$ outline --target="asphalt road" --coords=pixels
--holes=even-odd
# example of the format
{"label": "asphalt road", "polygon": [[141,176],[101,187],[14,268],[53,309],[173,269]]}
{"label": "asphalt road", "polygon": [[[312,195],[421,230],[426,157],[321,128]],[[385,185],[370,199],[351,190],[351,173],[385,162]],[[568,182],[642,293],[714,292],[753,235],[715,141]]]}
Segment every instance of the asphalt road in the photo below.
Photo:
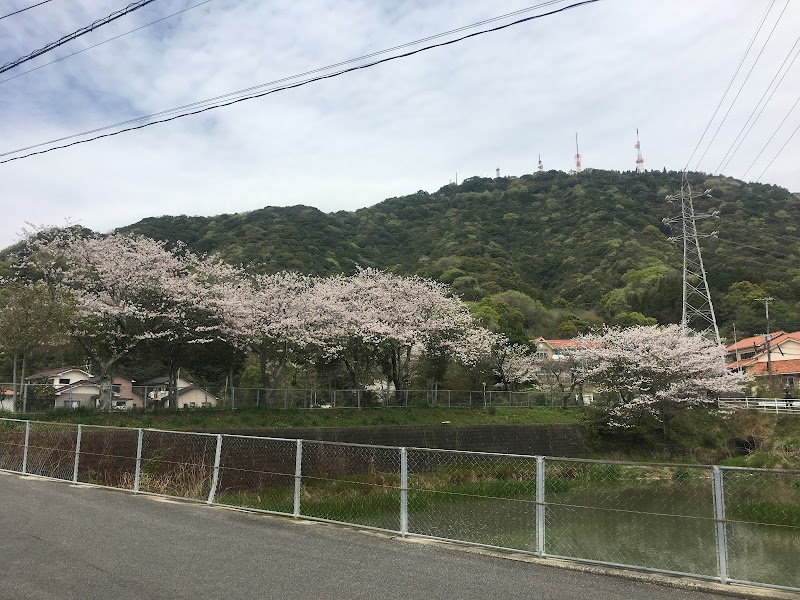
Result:
{"label": "asphalt road", "polygon": [[478,554],[442,544],[411,542],[336,526],[258,515],[107,490],[0,473],[0,598],[11,600],[34,599],[172,599],[393,599],[583,599],[709,600],[727,596],[679,589],[591,573],[579,572]]}

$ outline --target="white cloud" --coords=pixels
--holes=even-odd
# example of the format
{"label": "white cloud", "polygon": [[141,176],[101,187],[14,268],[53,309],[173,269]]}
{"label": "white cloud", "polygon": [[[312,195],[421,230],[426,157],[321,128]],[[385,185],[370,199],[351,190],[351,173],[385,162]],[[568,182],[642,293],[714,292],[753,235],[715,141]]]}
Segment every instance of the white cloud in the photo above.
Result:
{"label": "white cloud", "polygon": [[[683,168],[767,4],[748,0],[605,1],[390,63],[177,121],[0,166],[0,189],[4,218],[0,224],[0,247],[11,243],[25,221],[60,224],[67,216],[103,231],[153,215],[234,213],[272,205],[308,204],[325,211],[350,210],[421,189],[436,190],[458,175],[533,172],[539,153],[547,168],[570,169],[574,153],[574,132],[579,131],[585,166],[626,170],[634,166],[634,128],[640,127],[646,168]],[[0,85],[0,152],[203,99],[344,60],[524,7],[520,2],[470,0],[408,3],[306,0],[291,3],[215,0],[174,18]],[[48,4],[0,22],[0,54],[9,61],[120,7],[101,0]],[[714,170],[800,30],[800,7],[790,7],[700,169]],[[800,93],[791,72],[725,174],[740,176]],[[34,67],[193,4],[186,1],[153,4],[19,69]],[[800,191],[800,176],[792,161],[800,144],[797,138],[763,179]],[[764,166],[800,120],[800,110],[762,159]]]}

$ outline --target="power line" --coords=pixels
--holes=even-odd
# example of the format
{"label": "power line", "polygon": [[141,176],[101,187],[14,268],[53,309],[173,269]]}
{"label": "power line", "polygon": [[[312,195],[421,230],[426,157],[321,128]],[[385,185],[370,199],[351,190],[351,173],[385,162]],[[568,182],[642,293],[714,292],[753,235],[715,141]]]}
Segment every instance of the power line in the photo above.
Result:
{"label": "power line", "polygon": [[5,15],[0,17],[0,20],[4,19],[11,16],[18,14],[39,6],[47,3],[52,0],[44,0],[38,3],[16,11]]}
{"label": "power line", "polygon": [[792,139],[796,133],[800,130],[800,124],[792,133],[777,153],[761,173],[756,181],[758,182],[765,173],[772,165],[788,144]]}
{"label": "power line", "polygon": [[693,158],[700,146],[722,105],[749,53],[764,23],[776,0],[772,0],[763,16],[744,53],[734,73],[729,82],[727,87],[704,130],[685,166],[683,170],[686,171]]}
{"label": "power line", "polygon": [[139,9],[155,1],[156,0],[139,0],[130,4],[126,7],[107,16],[107,17],[97,20],[91,24],[63,37],[58,40],[15,60],[0,66],[0,73],[5,72],[23,63],[31,60],[75,39],[93,31],[98,28]]}
{"label": "power line", "polygon": [[235,98],[260,89],[268,88],[277,84],[297,79],[309,75],[326,71],[339,66],[349,64],[435,39],[493,22],[533,10],[556,4],[562,3],[567,0],[548,0],[537,5],[488,19],[472,24],[409,42],[400,45],[304,72],[247,88],[213,97],[208,99],[165,110],[94,129],[21,148],[8,152],[0,153],[0,157],[51,144],[111,129],[194,108],[229,98]]}
{"label": "power line", "polygon": [[[761,150],[744,173],[743,178],[747,176],[747,175],[777,134],[781,128],[788,119],[800,101],[800,95],[793,105],[767,141],[764,145]],[[772,164],[777,156],[770,163],[767,168]],[[762,176],[766,170],[766,169],[761,174],[758,179]]]}
{"label": "power line", "polygon": [[[756,105],[734,141],[731,145],[715,171],[717,173],[726,168],[737,152],[768,104],[783,81],[800,53],[799,50],[794,56],[775,87],[772,88],[773,84],[780,74],[784,66],[800,42],[800,35],[797,39],[789,51]],[[772,90],[763,106],[760,105],[771,88]],[[739,140],[749,123],[750,125],[743,137]],[[758,110],[758,114],[752,122],[751,121]]]}
{"label": "power line", "polygon": [[733,100],[727,110],[710,141],[703,154],[695,166],[695,170],[699,170],[699,166],[702,162],[725,122],[737,100],[746,85],[749,78],[763,53],[789,4],[790,0],[787,0],[785,5],[775,22],[759,52],[750,68]]}
{"label": "power line", "polygon": [[488,19],[389,48],[308,71],[239,90],[192,103],[135,118],[109,125],[100,127],[10,151],[4,153],[0,153],[0,157],[88,135],[174,113],[179,112],[213,103],[223,99],[234,98],[262,89],[334,68],[408,47],[503,19],[548,6],[562,3],[567,0],[548,0],[537,5]]}
{"label": "power line", "polygon": [[59,58],[10,77],[6,79],[0,80],[0,84],[4,83],[45,67],[49,66],[56,63],[76,55],[92,49],[130,34],[195,8],[208,3],[213,0],[205,0],[196,4],[141,26],[98,43]]}
{"label": "power line", "polygon": [[795,259],[795,255],[788,255],[783,253],[754,246],[734,241],[728,238],[718,238],[723,242],[741,247],[759,251],[776,256],[776,257],[791,260]]}
{"label": "power line", "polygon": [[[473,37],[497,31],[600,1],[601,0],[583,0],[578,2],[549,12],[531,16],[492,28],[476,32],[451,40],[427,46],[401,54],[358,65],[332,73],[311,78],[299,82],[278,87],[218,104],[209,106],[163,119],[82,140],[11,158],[0,161],[1,164],[85,143],[158,124],[167,122],[245,101],[262,97],[278,92],[296,88],[325,79],[331,79],[355,71],[372,67],[384,63],[404,58],[436,48],[451,45]],[[180,107],[85,132],[2,153],[0,157],[18,153],[30,149],[112,128],[164,114],[181,110],[185,107]],[[249,90],[240,90],[217,98],[236,96]],[[195,103],[186,107],[196,106],[209,102],[208,100]],[[302,76],[301,74],[277,81],[286,81]],[[331,67],[326,67],[312,71],[317,72]],[[556,3],[551,1],[542,4],[547,5]],[[347,63],[353,62],[360,59],[350,59]],[[250,90],[265,87],[257,86]],[[404,45],[412,45],[414,42]],[[377,53],[366,56],[373,56]]]}

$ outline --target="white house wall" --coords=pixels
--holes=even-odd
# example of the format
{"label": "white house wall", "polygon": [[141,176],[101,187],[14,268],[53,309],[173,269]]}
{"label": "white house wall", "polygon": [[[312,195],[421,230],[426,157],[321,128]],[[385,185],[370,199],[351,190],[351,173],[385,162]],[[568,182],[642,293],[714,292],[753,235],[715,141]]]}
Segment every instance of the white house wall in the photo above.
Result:
{"label": "white house wall", "polygon": [[[795,359],[800,359],[800,342],[793,340],[787,340],[776,346],[772,346],[770,351],[772,361]],[[766,352],[763,352],[756,357],[757,362],[767,362],[767,356]]]}

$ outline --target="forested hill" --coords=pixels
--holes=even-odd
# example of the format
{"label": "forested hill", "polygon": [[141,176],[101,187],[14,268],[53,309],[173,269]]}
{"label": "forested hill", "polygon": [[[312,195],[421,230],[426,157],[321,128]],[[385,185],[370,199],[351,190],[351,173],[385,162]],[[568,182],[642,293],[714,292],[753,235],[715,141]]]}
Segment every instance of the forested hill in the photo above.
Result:
{"label": "forested hill", "polygon": [[[588,170],[576,176],[555,171],[518,177],[470,178],[458,185],[450,184],[431,194],[421,191],[356,211],[326,214],[309,207],[268,208],[240,214],[205,217],[152,217],[122,229],[160,239],[182,240],[197,252],[216,252],[230,262],[248,264],[261,271],[291,269],[323,275],[371,266],[435,278],[450,284],[466,300],[509,299],[508,290],[520,291],[556,312],[589,310],[608,322],[638,312],[667,323],[679,318],[682,251],[667,239],[674,234],[661,220],[680,213],[680,205],[667,203],[665,196],[679,192],[681,173],[652,171],[643,174]],[[713,197],[697,200],[695,209],[701,214],[719,210],[719,218],[700,221],[700,231],[718,231],[718,236],[701,240],[714,301],[723,323],[745,333],[763,331],[763,308],[756,299],[766,294],[777,298],[774,309],[778,325],[800,321],[800,196],[777,186],[743,183],[734,179],[695,173],[689,177],[695,191],[710,189]]]}

